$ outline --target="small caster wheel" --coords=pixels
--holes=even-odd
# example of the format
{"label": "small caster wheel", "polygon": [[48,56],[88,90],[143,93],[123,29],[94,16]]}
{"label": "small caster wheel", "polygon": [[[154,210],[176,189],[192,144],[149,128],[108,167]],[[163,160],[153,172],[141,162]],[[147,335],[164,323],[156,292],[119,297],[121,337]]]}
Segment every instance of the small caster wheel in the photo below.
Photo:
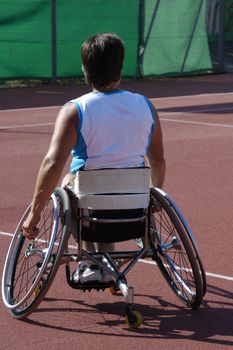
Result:
{"label": "small caster wheel", "polygon": [[143,319],[141,314],[137,310],[133,310],[133,311],[126,315],[126,322],[131,329],[136,329],[140,327]]}
{"label": "small caster wheel", "polygon": [[113,286],[109,288],[109,292],[113,295],[117,295],[117,293],[119,290],[120,289],[116,286]]}

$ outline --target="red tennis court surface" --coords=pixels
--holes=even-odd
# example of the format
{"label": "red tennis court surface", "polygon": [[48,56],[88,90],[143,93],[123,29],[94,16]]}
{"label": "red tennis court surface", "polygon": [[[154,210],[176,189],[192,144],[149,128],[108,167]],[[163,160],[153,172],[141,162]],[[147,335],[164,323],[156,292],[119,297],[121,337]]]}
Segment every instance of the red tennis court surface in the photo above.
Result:
{"label": "red tennis court surface", "polygon": [[[145,320],[138,331],[129,330],[124,320],[124,301],[122,296],[113,296],[107,292],[97,292],[85,293],[73,290],[66,284],[64,268],[61,268],[46,298],[35,313],[31,315],[27,322],[17,321],[9,317],[4,306],[0,305],[1,349],[74,349],[169,349],[227,349],[233,345],[233,267],[232,250],[233,165],[233,75],[219,75],[176,79],[149,80],[123,83],[122,87],[145,94],[151,98],[159,113],[163,130],[167,167],[167,174],[164,189],[175,201],[183,213],[198,241],[202,257],[207,273],[208,290],[202,307],[194,312],[185,309],[169,289],[156,266],[139,262],[127,280],[135,287],[135,303]],[[0,169],[1,183],[0,216],[0,267],[1,273],[12,233],[20,217],[31,199],[38,168],[49,144],[58,107],[73,97],[80,95],[89,90],[83,85],[77,86],[49,86],[15,89],[1,89],[0,114]]]}

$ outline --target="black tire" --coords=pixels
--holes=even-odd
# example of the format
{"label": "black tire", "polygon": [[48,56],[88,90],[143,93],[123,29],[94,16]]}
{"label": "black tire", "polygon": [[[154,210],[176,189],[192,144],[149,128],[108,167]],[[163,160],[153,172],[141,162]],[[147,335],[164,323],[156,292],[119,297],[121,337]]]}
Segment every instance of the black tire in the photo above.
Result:
{"label": "black tire", "polygon": [[182,214],[171,198],[166,194],[164,193],[165,194],[164,198],[173,209],[175,212],[177,218],[180,222],[180,224],[186,233],[186,236],[194,250],[194,253],[196,257],[196,260],[199,265],[199,269],[201,274],[203,287],[203,297],[205,296],[207,289],[207,285],[206,274],[200,255],[196,240],[187,223]]}
{"label": "black tire", "polygon": [[18,319],[22,319],[26,317],[34,311],[42,300],[47,292],[54,278],[61,261],[65,245],[69,237],[70,216],[69,199],[65,190],[61,188],[56,188],[44,209],[38,226],[39,230],[38,237],[33,241],[26,240],[22,233],[22,225],[31,207],[29,207],[21,219],[16,230],[7,254],[2,280],[2,291],[3,301],[11,316]]}
{"label": "black tire", "polygon": [[166,194],[155,188],[151,188],[151,201],[150,205],[151,211],[150,226],[149,241],[151,246],[154,251],[154,259],[170,287],[179,299],[187,306],[193,309],[197,309],[202,302],[205,289],[203,285],[203,272],[199,263],[199,256],[194,248],[195,244],[191,242],[192,238],[188,236],[186,231],[181,223],[180,218],[173,206],[166,198]]}

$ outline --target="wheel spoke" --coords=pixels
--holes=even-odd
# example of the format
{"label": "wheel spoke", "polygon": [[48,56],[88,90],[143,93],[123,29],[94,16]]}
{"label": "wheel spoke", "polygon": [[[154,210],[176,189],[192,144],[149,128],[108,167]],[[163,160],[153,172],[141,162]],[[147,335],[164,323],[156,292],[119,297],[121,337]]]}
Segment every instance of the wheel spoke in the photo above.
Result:
{"label": "wheel spoke", "polygon": [[150,240],[157,251],[157,262],[167,282],[178,297],[186,304],[194,308],[199,306],[202,300],[202,292],[203,288],[202,281],[200,277],[199,268],[194,250],[190,242],[191,238],[186,236],[187,231],[184,226],[185,224],[177,212],[172,205],[172,202],[167,200],[165,196],[155,189],[152,189],[152,199],[155,195],[155,202],[160,204],[160,210],[152,209],[151,228],[150,232],[151,236]]}
{"label": "wheel spoke", "polygon": [[[29,241],[22,236],[22,225],[29,212],[30,208],[29,206],[20,222],[13,238],[12,243],[9,249],[3,273],[3,300],[5,305],[10,311],[11,316],[18,318],[22,318],[31,313],[31,309],[37,306],[47,291],[54,277],[62,257],[66,239],[69,219],[69,197],[64,189],[59,188],[55,190],[47,204],[42,214],[38,225],[39,233],[35,240]],[[64,211],[66,214],[62,222],[60,219]]]}

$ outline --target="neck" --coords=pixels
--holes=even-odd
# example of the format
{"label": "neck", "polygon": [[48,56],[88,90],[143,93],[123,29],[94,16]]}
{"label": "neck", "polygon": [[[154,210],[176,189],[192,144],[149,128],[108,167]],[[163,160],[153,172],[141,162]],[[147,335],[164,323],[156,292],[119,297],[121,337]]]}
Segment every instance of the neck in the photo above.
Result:
{"label": "neck", "polygon": [[111,92],[120,90],[119,86],[120,84],[120,82],[116,82],[112,83],[107,86],[99,88],[97,88],[93,86],[92,87],[93,91],[102,92]]}

